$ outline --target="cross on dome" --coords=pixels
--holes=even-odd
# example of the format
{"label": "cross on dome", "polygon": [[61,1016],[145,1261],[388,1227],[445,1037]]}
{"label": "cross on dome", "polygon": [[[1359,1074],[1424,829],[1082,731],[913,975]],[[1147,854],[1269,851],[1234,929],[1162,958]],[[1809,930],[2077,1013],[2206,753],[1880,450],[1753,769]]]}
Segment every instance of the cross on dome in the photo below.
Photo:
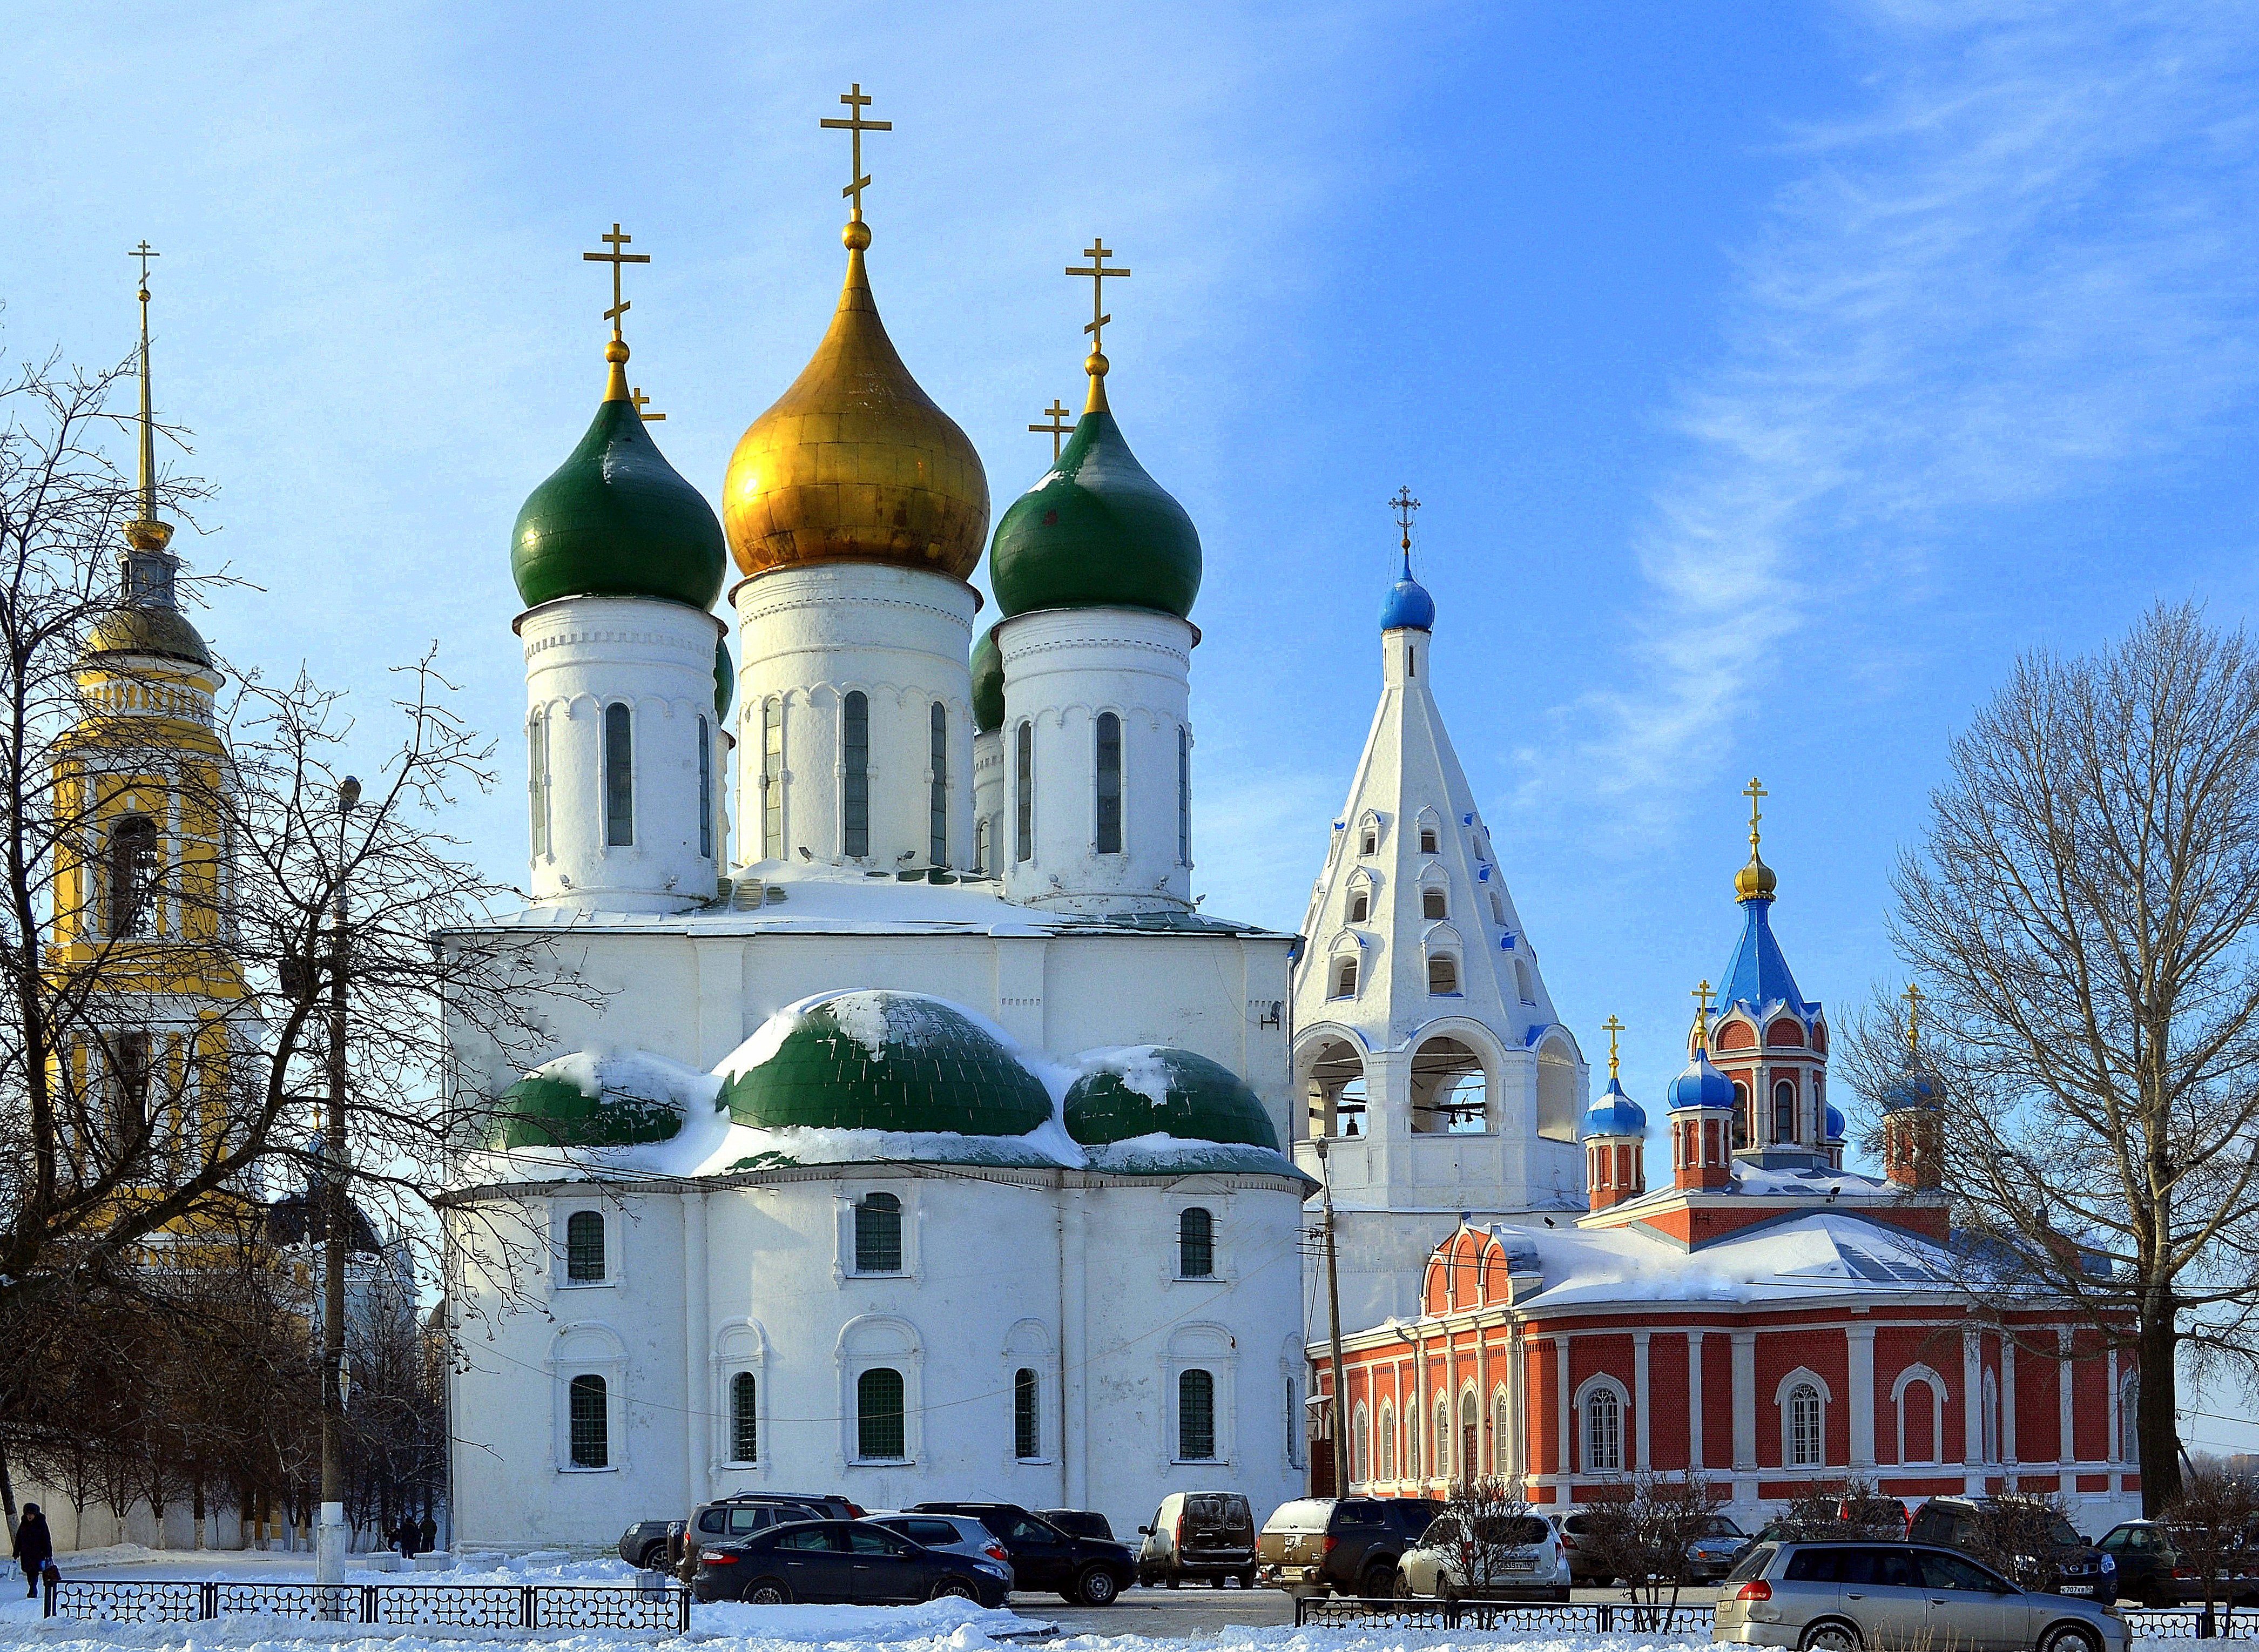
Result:
{"label": "cross on dome", "polygon": [[1027,429],[1032,433],[1049,433],[1052,437],[1054,464],[1059,459],[1063,437],[1073,428],[1069,410],[1056,395],[1051,406],[1044,410],[1049,423],[1030,424]]}
{"label": "cross on dome", "polygon": [[[860,224],[863,220],[861,192],[873,182],[864,172],[860,154],[860,139],[864,132],[891,132],[892,121],[868,121],[862,119],[861,111],[873,102],[871,96],[861,93],[859,82],[852,82],[849,93],[841,95],[838,101],[851,109],[848,118],[823,117],[819,123],[821,128],[849,131],[851,137],[851,182],[842,189],[843,197],[851,199],[851,224]],[[861,231],[859,246],[867,246],[870,237],[866,227]],[[849,246],[859,245],[851,234]]]}
{"label": "cross on dome", "polygon": [[1086,411],[1105,409],[1106,402],[1102,381],[1110,366],[1102,350],[1102,329],[1112,318],[1104,312],[1102,295],[1104,279],[1131,277],[1132,272],[1127,268],[1106,268],[1104,260],[1118,254],[1104,246],[1102,237],[1094,237],[1093,245],[1083,254],[1092,261],[1086,267],[1067,267],[1065,273],[1071,277],[1087,277],[1093,281],[1093,321],[1082,329],[1092,336],[1092,349],[1084,364],[1092,381]]}

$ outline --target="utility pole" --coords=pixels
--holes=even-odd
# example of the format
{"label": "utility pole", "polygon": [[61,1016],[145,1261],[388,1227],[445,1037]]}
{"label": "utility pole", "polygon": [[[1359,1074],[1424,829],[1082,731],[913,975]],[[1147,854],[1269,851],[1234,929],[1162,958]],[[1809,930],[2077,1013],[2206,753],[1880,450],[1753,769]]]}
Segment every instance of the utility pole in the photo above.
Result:
{"label": "utility pole", "polygon": [[1334,1496],[1346,1495],[1349,1481],[1344,1467],[1348,1433],[1343,1374],[1336,1248],[1336,1222],[1327,1164],[1328,1138],[1321,1134],[1315,1143],[1322,1170],[1322,1191],[1327,1282],[1329,1317]]}
{"label": "utility pole", "polygon": [[346,1364],[346,1280],[349,1253],[349,1194],[346,1133],[348,933],[346,862],[347,818],[358,804],[361,788],[357,778],[346,776],[338,790],[338,855],[331,917],[327,1104],[324,1137],[324,1248],[321,1502],[317,1529],[316,1583],[338,1592],[324,1596],[323,1617],[342,1616],[345,1559],[349,1535],[345,1515],[344,1428]]}

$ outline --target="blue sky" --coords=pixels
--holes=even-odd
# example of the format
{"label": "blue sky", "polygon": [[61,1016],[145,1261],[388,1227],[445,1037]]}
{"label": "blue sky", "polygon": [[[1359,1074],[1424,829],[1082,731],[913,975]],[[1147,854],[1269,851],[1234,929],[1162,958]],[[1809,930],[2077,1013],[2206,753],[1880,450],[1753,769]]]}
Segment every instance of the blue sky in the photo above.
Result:
{"label": "blue sky", "polygon": [[[1233,5],[400,6],[0,6],[19,64],[0,125],[12,164],[0,181],[0,350],[102,361],[129,345],[133,242],[157,246],[158,397],[222,494],[176,550],[253,581],[203,621],[231,659],[353,689],[379,731],[386,669],[436,639],[481,725],[510,736],[523,706],[506,547],[516,506],[578,438],[601,388],[603,275],[578,257],[616,218],[657,260],[631,276],[633,375],[671,417],[655,433],[710,496],[738,434],[792,379],[818,338],[837,285],[844,143],[815,125],[855,78],[896,129],[871,141],[873,282],[909,366],[980,445],[999,511],[1049,457],[1023,428],[1054,395],[1075,403],[1088,289],[1058,273],[1099,233],[1137,273],[1109,296],[1113,403],[1143,460],[1191,509],[1207,546],[1196,669],[1200,881],[1213,909],[1294,927],[1371,716],[1397,485],[1424,499],[1415,560],[1439,602],[1435,683],[1559,1008],[1597,1060],[1611,1012],[1627,1022],[1626,1084],[1650,1100],[1675,1066],[1692,982],[1725,961],[1749,774],[1764,777],[1779,933],[1805,991],[1845,1010],[1892,972],[1886,935],[1890,861],[1916,834],[1949,736],[2023,648],[2093,645],[2163,595],[2239,623],[2254,606],[2259,464],[2259,18],[2245,8],[2014,4]],[[489,865],[513,876],[523,837],[514,738],[499,788],[465,823]]]}

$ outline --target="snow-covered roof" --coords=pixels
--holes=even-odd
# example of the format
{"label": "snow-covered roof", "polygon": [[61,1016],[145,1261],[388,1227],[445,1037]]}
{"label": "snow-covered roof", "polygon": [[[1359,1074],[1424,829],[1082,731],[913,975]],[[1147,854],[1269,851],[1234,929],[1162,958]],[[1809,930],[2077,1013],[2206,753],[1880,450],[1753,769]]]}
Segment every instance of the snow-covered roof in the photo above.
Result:
{"label": "snow-covered roof", "polygon": [[1543,1285],[1514,1306],[1535,1310],[1646,1300],[1744,1305],[1773,1304],[1830,1297],[1951,1288],[1954,1260],[1942,1246],[1909,1231],[1850,1214],[1817,1212],[1763,1225],[1711,1242],[1690,1254],[1643,1230],[1631,1228],[1532,1228],[1494,1223],[1487,1230],[1508,1250],[1535,1254],[1536,1268],[1518,1260],[1513,1272],[1541,1271]]}
{"label": "snow-covered roof", "polygon": [[[1906,1191],[1885,1180],[1850,1170],[1832,1168],[1814,1155],[1807,1163],[1769,1166],[1736,1155],[1730,1161],[1731,1180],[1725,1187],[1706,1191],[1698,1196],[1708,1201],[1738,1197],[1757,1199],[1809,1199],[1816,1204],[1905,1200]],[[1635,1200],[1611,1207],[1604,1213],[1611,1224],[1634,1219],[1651,1211],[1678,1205],[1687,1192],[1668,1184]]]}

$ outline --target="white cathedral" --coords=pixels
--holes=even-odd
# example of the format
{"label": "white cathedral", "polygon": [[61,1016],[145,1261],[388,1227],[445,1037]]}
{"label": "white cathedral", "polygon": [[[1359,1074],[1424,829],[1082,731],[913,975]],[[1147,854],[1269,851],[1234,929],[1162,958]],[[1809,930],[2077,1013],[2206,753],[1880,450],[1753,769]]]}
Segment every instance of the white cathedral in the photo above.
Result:
{"label": "white cathedral", "polygon": [[[1584,1060],[1554,1011],[1430,691],[1433,603],[1406,572],[1383,611],[1383,700],[1300,937],[1196,910],[1190,673],[1202,552],[1193,522],[1135,459],[1107,403],[1107,360],[1094,341],[1087,407],[1051,468],[988,530],[988,488],[973,445],[903,368],[873,302],[859,205],[836,314],[811,361],[737,445],[716,513],[661,457],[630,393],[616,317],[606,394],[581,445],[524,505],[512,541],[526,680],[531,901],[500,928],[553,941],[602,1001],[554,1000],[551,1057],[529,1072],[466,1036],[466,1069],[496,1098],[491,1128],[448,1192],[462,1356],[450,1393],[455,1532],[463,1545],[589,1544],[731,1491],[838,1492],[871,1508],[948,1496],[1099,1509],[1125,1530],[1173,1490],[1237,1489],[1264,1512],[1306,1490],[1308,1351],[1326,1328],[1303,1243],[1321,1174],[1334,1178],[1345,1326],[1414,1311],[1422,1262],[1463,1218],[1583,1208]],[[986,548],[996,619],[968,582]]]}

